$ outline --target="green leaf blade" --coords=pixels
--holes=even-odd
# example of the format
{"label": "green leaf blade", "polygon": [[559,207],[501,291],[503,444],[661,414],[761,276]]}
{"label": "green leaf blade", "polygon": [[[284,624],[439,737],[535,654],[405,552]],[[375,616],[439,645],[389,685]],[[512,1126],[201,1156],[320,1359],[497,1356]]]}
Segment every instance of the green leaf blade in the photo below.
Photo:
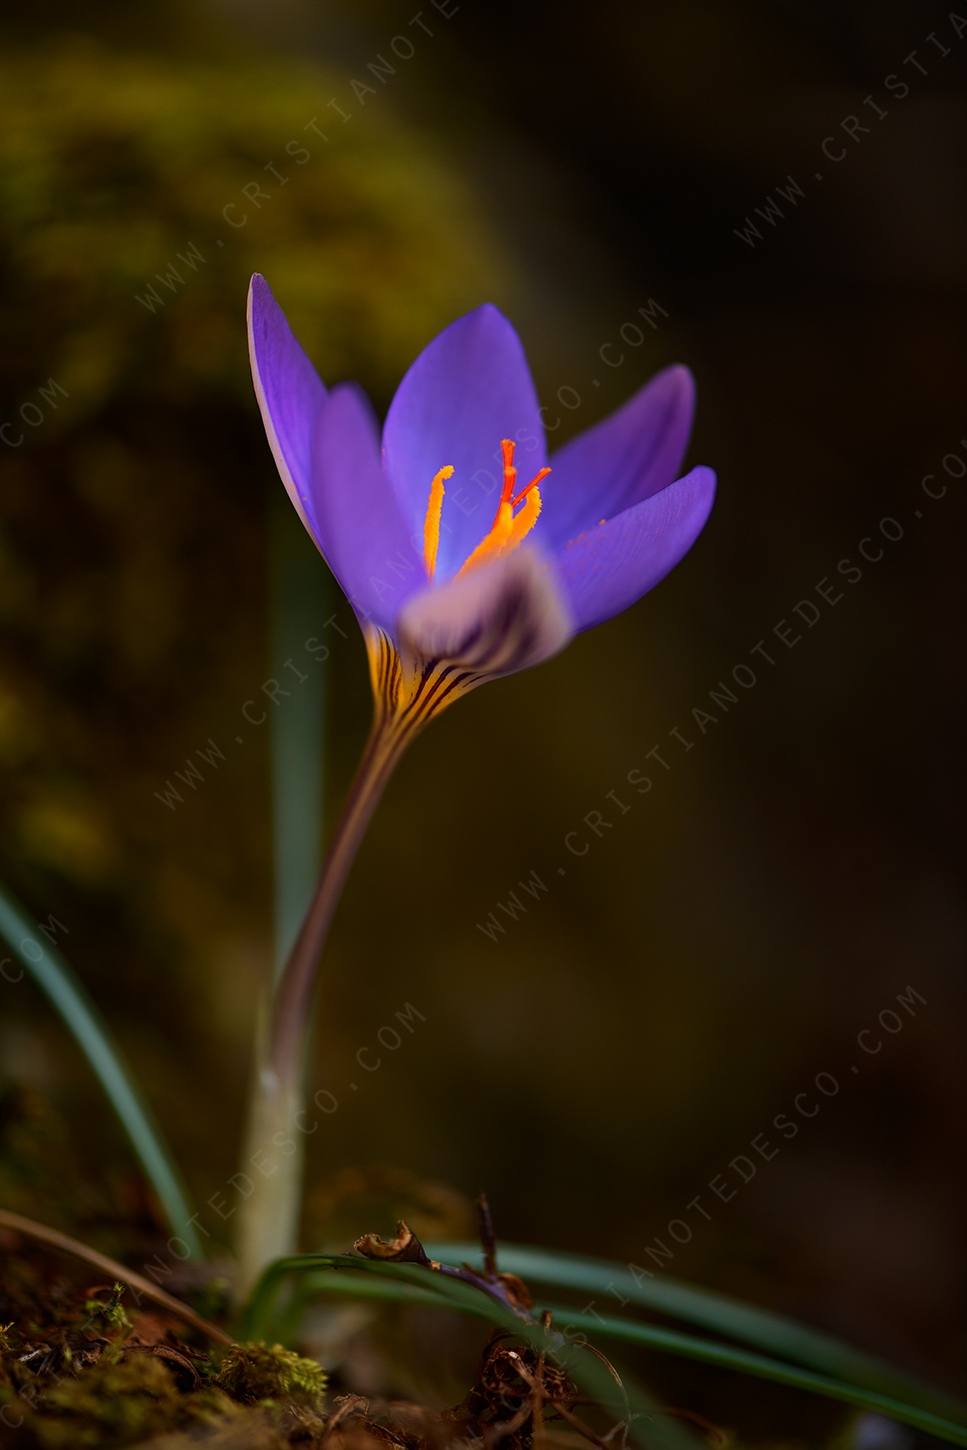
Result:
{"label": "green leaf blade", "polygon": [[[665,1276],[639,1279],[623,1264],[606,1260],[503,1243],[498,1245],[499,1266],[527,1282],[606,1295],[605,1303],[624,1302],[691,1323],[759,1348],[822,1375],[913,1405],[944,1418],[967,1418],[967,1408],[955,1398],[839,1340],[786,1317]],[[480,1262],[480,1246],[470,1242],[427,1244],[429,1256],[446,1263]]]}
{"label": "green leaf blade", "polygon": [[555,1324],[581,1329],[587,1333],[669,1353],[749,1374],[846,1403],[854,1407],[884,1415],[958,1445],[967,1445],[967,1424],[959,1424],[900,1400],[760,1355],[682,1333],[625,1319],[587,1314],[557,1305],[551,1307]]}
{"label": "green leaf blade", "polygon": [[[967,1446],[967,1423],[955,1421],[904,1400],[729,1345],[634,1320],[581,1312],[564,1306],[549,1306],[554,1317],[554,1329],[571,1329],[677,1355],[745,1373],[883,1415],[956,1445]],[[431,1304],[480,1317],[530,1342],[535,1348],[548,1350],[550,1341],[539,1325],[527,1323],[477,1289],[419,1266],[367,1260],[349,1255],[305,1255],[278,1261],[268,1269],[254,1292],[239,1330],[240,1338],[271,1337],[275,1302],[283,1281],[291,1273],[312,1274],[321,1292],[325,1287],[320,1270],[350,1270],[338,1292],[401,1302]],[[621,1395],[605,1367],[590,1356],[579,1356],[580,1341],[554,1354],[578,1383],[619,1419],[631,1409],[632,1431],[639,1444],[659,1450],[678,1450],[695,1443],[692,1435],[656,1418],[661,1412],[629,1376],[623,1373],[625,1395]],[[359,1276],[368,1274],[394,1281],[373,1292],[362,1288]]]}
{"label": "green leaf blade", "polygon": [[[202,1242],[192,1220],[195,1216],[185,1186],[160,1129],[102,1015],[69,964],[49,942],[40,944],[25,913],[9,892],[0,887],[0,934],[60,1015],[91,1066],[119,1120],[175,1235],[186,1245],[190,1259],[204,1259]],[[28,942],[41,952],[38,958],[25,952]]]}
{"label": "green leaf blade", "polygon": [[525,1320],[474,1287],[415,1265],[371,1260],[349,1255],[301,1255],[278,1260],[268,1268],[253,1291],[236,1329],[239,1339],[270,1339],[275,1323],[277,1297],[284,1281],[291,1273],[314,1273],[319,1270],[348,1270],[393,1280],[406,1289],[434,1293],[438,1307],[455,1310],[486,1321],[546,1352],[553,1354],[583,1391],[596,1400],[618,1422],[630,1414],[631,1437],[645,1450],[697,1450],[700,1443],[692,1433],[663,1415],[651,1397],[628,1375],[622,1374],[623,1388],[619,1388],[606,1367],[591,1352],[580,1352],[580,1345],[556,1345],[539,1325]]}

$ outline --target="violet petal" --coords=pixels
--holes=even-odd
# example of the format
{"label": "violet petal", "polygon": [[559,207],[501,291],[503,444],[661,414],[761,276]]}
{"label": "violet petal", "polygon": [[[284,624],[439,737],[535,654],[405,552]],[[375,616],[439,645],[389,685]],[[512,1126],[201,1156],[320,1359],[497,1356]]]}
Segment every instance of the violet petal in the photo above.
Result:
{"label": "violet petal", "polygon": [[695,405],[695,383],[688,368],[678,364],[658,374],[612,415],[570,441],[550,458],[552,473],[542,488],[543,508],[536,535],[549,548],[558,549],[580,532],[622,512],[663,489],[676,478],[687,446]]}
{"label": "violet petal", "polygon": [[715,489],[715,473],[701,465],[654,496],[578,536],[555,556],[560,577],[566,589],[578,631],[586,630],[623,611],[659,582],[681,559],[697,538],[711,510]]}
{"label": "violet petal", "polygon": [[249,349],[255,391],[272,454],[286,488],[304,525],[319,544],[317,525],[311,495],[312,434],[328,392],[292,331],[264,278],[258,273],[251,278],[248,300]]}
{"label": "violet petal", "polygon": [[520,340],[510,322],[494,307],[487,303],[449,325],[423,351],[405,375],[389,409],[383,436],[386,468],[411,532],[422,531],[432,480],[439,469],[451,464],[455,474],[446,482],[437,565],[438,579],[453,575],[491,527],[502,484],[501,439],[516,441],[520,486],[526,484],[545,463],[545,443],[536,394]]}
{"label": "violet petal", "polygon": [[360,619],[370,619],[395,635],[395,619],[403,603],[415,590],[426,586],[426,574],[380,464],[377,420],[365,395],[355,384],[343,384],[333,390],[319,417],[313,442],[313,502],[322,549],[333,571]]}

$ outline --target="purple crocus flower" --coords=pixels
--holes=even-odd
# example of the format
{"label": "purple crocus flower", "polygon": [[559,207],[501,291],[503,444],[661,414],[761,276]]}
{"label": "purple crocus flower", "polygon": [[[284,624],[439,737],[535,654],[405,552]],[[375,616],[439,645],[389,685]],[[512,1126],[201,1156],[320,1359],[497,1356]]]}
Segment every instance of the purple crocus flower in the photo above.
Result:
{"label": "purple crocus flower", "polygon": [[[295,508],[352,604],[367,642],[376,707],[372,731],[325,858],[309,910],[274,990],[257,1069],[249,1138],[255,1148],[299,1120],[312,996],[322,951],[343,884],[382,790],[406,745],[433,716],[484,681],[537,664],[561,649],[573,634],[603,622],[635,602],[681,559],[705,524],[715,491],[713,472],[700,466],[675,482],[690,430],[695,390],[687,368],[668,368],[606,420],[565,445],[547,465],[542,415],[519,337],[493,306],[482,306],[448,326],[414,361],[394,397],[381,435],[366,396],[351,383],[327,391],[260,275],[253,277],[249,299],[250,350],[256,391],[272,452]],[[240,1247],[243,1280],[252,1283],[267,1261],[294,1249],[300,1154],[245,1206]]]}
{"label": "purple crocus flower", "polygon": [[352,604],[367,639],[379,720],[407,721],[407,736],[456,698],[485,681],[538,663],[561,649],[571,636],[622,612],[662,579],[687,552],[705,523],[714,497],[715,475],[702,466],[675,480],[690,434],[695,388],[687,367],[665,369],[610,417],[570,441],[547,462],[542,414],[520,340],[508,319],[488,303],[453,322],[415,359],[394,397],[382,433],[364,393],[352,383],[326,390],[262,277],[254,276],[249,297],[250,350],[257,396],[274,459],[299,515]]}

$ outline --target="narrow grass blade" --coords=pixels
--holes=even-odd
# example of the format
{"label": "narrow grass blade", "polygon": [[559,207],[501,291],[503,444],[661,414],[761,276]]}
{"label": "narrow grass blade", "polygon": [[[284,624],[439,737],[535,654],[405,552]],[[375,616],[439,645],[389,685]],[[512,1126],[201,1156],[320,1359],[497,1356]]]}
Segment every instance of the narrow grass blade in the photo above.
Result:
{"label": "narrow grass blade", "polygon": [[0,1226],[41,1242],[92,1266],[104,1277],[130,1286],[136,1295],[146,1297],[218,1343],[230,1345],[234,1342],[224,1330],[201,1317],[189,1306],[170,1295],[155,1283],[91,1247],[57,1230],[15,1213],[0,1208]]}
{"label": "narrow grass blade", "polygon": [[[275,971],[281,972],[310,903],[319,866],[322,837],[323,787],[323,731],[325,700],[326,652],[331,642],[325,629],[326,569],[282,489],[275,486],[270,505],[272,678],[280,688],[265,709],[270,712],[274,898]],[[306,644],[315,637],[316,643],[311,651]]]}
{"label": "narrow grass blade", "polygon": [[318,1279],[320,1271],[347,1270],[397,1282],[403,1289],[416,1290],[422,1295],[431,1289],[440,1307],[455,1310],[484,1320],[552,1355],[567,1371],[583,1391],[598,1402],[616,1422],[629,1418],[631,1436],[645,1450],[697,1450],[697,1437],[664,1415],[643,1389],[623,1372],[621,1388],[601,1361],[579,1343],[571,1344],[558,1335],[549,1335],[538,1325],[524,1320],[476,1288],[413,1265],[368,1260],[351,1255],[303,1255],[277,1260],[266,1270],[250,1298],[236,1331],[240,1340],[269,1340],[275,1325],[280,1288],[291,1274],[311,1274]]}
{"label": "narrow grass blade", "polygon": [[593,1337],[614,1339],[725,1367],[843,1402],[857,1408],[878,1413],[957,1445],[967,1446],[967,1423],[956,1423],[910,1404],[757,1354],[708,1340],[617,1317],[586,1314],[561,1306],[551,1306],[556,1325],[579,1329]]}
{"label": "narrow grass blade", "polygon": [[[499,1266],[528,1282],[604,1295],[602,1307],[631,1304],[694,1324],[751,1345],[822,1374],[913,1405],[942,1417],[967,1418],[967,1408],[953,1397],[861,1351],[789,1318],[665,1276],[649,1277],[646,1271],[610,1261],[516,1245],[498,1244]],[[428,1255],[451,1265],[480,1263],[480,1248],[476,1243],[441,1243],[425,1245]]]}
{"label": "narrow grass blade", "polygon": [[0,887],[0,934],[60,1015],[90,1063],[120,1121],[175,1235],[187,1246],[191,1259],[204,1258],[201,1240],[192,1222],[193,1210],[180,1175],[159,1128],[101,1014],[64,958],[40,933],[8,892]]}
{"label": "narrow grass blade", "polygon": [[[538,1305],[552,1311],[555,1329],[576,1329],[589,1339],[612,1339],[749,1374],[885,1416],[956,1445],[967,1446],[967,1423],[951,1420],[894,1397],[881,1394],[762,1355],[703,1338],[619,1317],[585,1313],[561,1305]],[[309,1270],[303,1289],[392,1302],[433,1304],[479,1315],[503,1326],[508,1316],[515,1333],[520,1323],[483,1295],[477,1295],[478,1303],[448,1293],[453,1280],[439,1278],[416,1266],[373,1264],[344,1255],[338,1264],[330,1261],[330,1267],[343,1267],[351,1272],[330,1276]],[[367,1285],[362,1275],[350,1271],[364,1266],[370,1274],[403,1268],[405,1276],[396,1271]],[[245,1327],[245,1334],[256,1327],[264,1337],[272,1330],[271,1316]],[[262,1301],[262,1310],[266,1312],[285,1274],[280,1275],[271,1294]],[[289,1260],[291,1267],[308,1260]],[[575,1364],[569,1363],[569,1371],[576,1373]]]}

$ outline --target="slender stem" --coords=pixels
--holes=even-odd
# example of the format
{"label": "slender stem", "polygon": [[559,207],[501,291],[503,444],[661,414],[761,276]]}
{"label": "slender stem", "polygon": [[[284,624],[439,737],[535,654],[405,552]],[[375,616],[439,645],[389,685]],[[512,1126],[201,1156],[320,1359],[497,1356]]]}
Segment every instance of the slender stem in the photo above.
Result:
{"label": "slender stem", "polygon": [[341,892],[366,830],[385,787],[409,739],[409,733],[396,728],[396,721],[384,719],[375,724],[320,872],[313,899],[274,994],[268,1051],[270,1067],[283,1079],[299,1054],[320,958]]}
{"label": "slender stem", "polygon": [[309,1041],[310,1005],[321,955],[341,891],[380,796],[414,729],[400,724],[398,716],[379,712],[319,875],[312,903],[260,1025],[244,1152],[242,1201],[238,1206],[238,1278],[235,1291],[240,1298],[252,1288],[268,1262],[296,1252],[306,1129],[300,1124]]}

